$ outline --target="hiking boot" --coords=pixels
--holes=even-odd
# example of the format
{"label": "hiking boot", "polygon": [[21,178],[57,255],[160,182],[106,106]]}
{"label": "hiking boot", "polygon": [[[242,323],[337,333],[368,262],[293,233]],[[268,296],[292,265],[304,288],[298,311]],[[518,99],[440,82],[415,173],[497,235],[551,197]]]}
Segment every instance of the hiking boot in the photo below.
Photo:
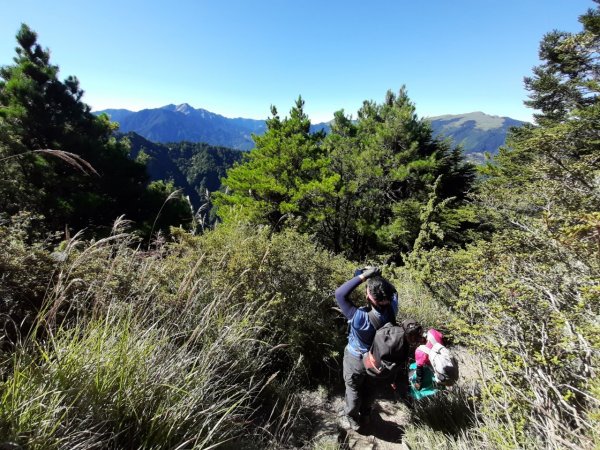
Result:
{"label": "hiking boot", "polygon": [[344,414],[340,419],[340,423],[341,427],[348,430],[349,429],[356,431],[360,428],[360,425],[354,417]]}

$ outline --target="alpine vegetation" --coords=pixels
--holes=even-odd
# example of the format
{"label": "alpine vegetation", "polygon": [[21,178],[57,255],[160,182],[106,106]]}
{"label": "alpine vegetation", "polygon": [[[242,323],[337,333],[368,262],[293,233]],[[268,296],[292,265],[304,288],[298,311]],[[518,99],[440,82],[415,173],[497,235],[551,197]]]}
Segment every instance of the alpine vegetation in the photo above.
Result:
{"label": "alpine vegetation", "polygon": [[107,115],[92,115],[75,76],[59,81],[59,70],[27,24],[18,31],[15,61],[0,70],[0,448],[29,449],[238,449],[347,448],[374,445],[384,448],[591,449],[600,447],[600,145],[600,6],[580,16],[581,32],[550,31],[540,44],[540,64],[525,81],[537,123],[513,128],[498,155],[478,167],[467,160],[460,147],[438,137],[427,120],[419,117],[405,87],[382,94],[381,102],[366,100],[355,118],[339,110],[328,133],[313,130],[300,96],[285,117],[273,106],[264,134],[251,136],[255,148],[244,154],[204,144],[175,143],[159,145],[133,135],[123,136]]}

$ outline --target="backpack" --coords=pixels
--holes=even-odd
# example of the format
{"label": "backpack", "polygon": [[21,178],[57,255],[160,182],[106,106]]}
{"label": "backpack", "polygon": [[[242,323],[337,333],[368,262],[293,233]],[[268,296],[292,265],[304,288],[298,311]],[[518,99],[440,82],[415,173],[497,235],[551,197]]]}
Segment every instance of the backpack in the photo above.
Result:
{"label": "backpack", "polygon": [[432,348],[429,348],[425,345],[421,345],[417,348],[428,355],[430,363],[433,369],[435,381],[440,385],[449,386],[453,385],[457,380],[459,376],[458,362],[448,348],[437,342],[434,342]]}
{"label": "backpack", "polygon": [[371,322],[376,330],[374,339],[369,351],[363,355],[363,363],[368,375],[381,379],[385,379],[394,375],[405,361],[406,363],[408,349],[404,344],[404,329],[396,323],[394,319],[382,326],[380,321],[371,309],[368,314]]}

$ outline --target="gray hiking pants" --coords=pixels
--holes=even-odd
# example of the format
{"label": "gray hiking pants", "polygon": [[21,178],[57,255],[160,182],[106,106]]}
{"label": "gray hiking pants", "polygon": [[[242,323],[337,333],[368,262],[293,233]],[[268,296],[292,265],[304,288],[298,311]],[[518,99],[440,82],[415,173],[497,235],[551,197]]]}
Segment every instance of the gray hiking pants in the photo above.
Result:
{"label": "gray hiking pants", "polygon": [[364,415],[369,413],[374,400],[377,386],[375,380],[367,374],[363,364],[362,357],[357,357],[351,354],[346,347],[344,351],[343,366],[343,376],[345,384],[345,406],[344,410],[345,414],[351,416],[356,419],[359,417],[359,413]]}

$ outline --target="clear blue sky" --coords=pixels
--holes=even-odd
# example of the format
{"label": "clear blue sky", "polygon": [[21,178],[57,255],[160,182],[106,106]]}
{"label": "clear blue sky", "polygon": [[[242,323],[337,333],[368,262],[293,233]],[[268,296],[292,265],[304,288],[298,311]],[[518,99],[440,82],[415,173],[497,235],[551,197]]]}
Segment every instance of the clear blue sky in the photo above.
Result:
{"label": "clear blue sky", "polygon": [[421,117],[477,111],[531,121],[531,111],[522,105],[527,96],[522,80],[538,62],[538,45],[544,34],[552,30],[579,31],[578,16],[595,4],[590,0],[373,0],[302,0],[188,0],[18,1],[0,0],[0,66],[12,63],[16,32],[23,21],[38,33],[40,43],[51,50],[52,62],[61,66],[60,78],[76,74],[85,92],[84,100],[95,109],[124,108],[135,110],[185,102],[228,117],[266,118],[273,103],[283,117],[300,94],[306,100],[306,111],[315,123],[330,119],[339,108],[354,116],[364,100],[382,101],[388,88],[396,91],[404,84]]}

